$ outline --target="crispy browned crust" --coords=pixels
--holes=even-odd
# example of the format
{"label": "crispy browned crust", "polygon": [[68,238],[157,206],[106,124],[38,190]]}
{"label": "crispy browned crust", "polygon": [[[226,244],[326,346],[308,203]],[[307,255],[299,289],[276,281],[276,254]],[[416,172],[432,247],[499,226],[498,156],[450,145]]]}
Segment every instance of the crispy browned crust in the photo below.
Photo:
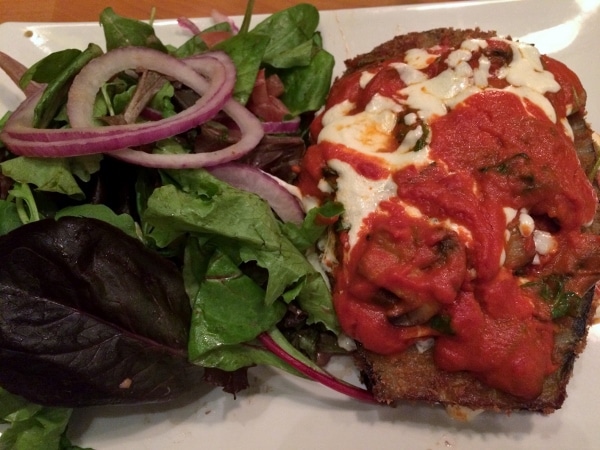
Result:
{"label": "crispy browned crust", "polygon": [[413,32],[406,34],[397,36],[390,40],[376,47],[368,53],[357,56],[351,59],[346,60],[345,63],[347,69],[346,73],[350,73],[384,61],[392,57],[403,53],[410,49],[417,48],[429,48],[439,44],[453,47],[458,46],[466,39],[484,39],[496,36],[496,32],[492,31],[483,31],[478,28],[470,29],[436,28],[425,32]]}
{"label": "crispy browned crust", "polygon": [[464,406],[476,410],[481,409],[502,412],[521,410],[535,411],[547,414],[560,408],[567,396],[566,387],[571,376],[575,359],[585,346],[587,330],[597,304],[591,290],[585,297],[577,317],[564,319],[559,325],[560,329],[556,339],[555,360],[561,362],[559,369],[546,379],[542,394],[534,400],[527,401],[492,388],[482,383],[467,372],[448,372],[438,369],[434,363],[432,350],[421,353],[414,346],[400,354],[392,356],[382,356],[359,348],[355,355],[355,360],[365,383],[373,392],[377,400],[383,403],[392,404],[402,401]]}
{"label": "crispy browned crust", "polygon": [[[545,382],[542,394],[534,400],[525,400],[489,387],[466,372],[448,372],[438,369],[434,363],[432,349],[421,353],[414,346],[402,353],[392,356],[382,356],[359,347],[355,355],[355,360],[365,383],[372,391],[378,401],[388,404],[395,404],[403,401],[428,403],[504,412],[520,410],[534,411],[548,414],[561,407],[567,395],[566,388],[572,373],[575,359],[585,346],[588,327],[591,323],[597,304],[593,287],[584,297],[580,307],[572,316],[563,318],[556,322],[557,329],[554,359],[560,366]],[[412,48],[427,48],[440,43],[457,46],[466,38],[486,38],[494,36],[496,32],[485,32],[478,29],[462,30],[444,28],[399,36],[377,47],[371,52],[346,61],[348,73],[379,63]],[[584,170],[589,170],[594,164],[596,157],[591,138],[591,131],[584,119],[584,112],[577,112],[569,119],[575,134],[575,145]],[[592,226],[589,232],[600,233],[600,217],[597,213],[595,222],[598,226]],[[595,272],[592,277],[598,279]]]}

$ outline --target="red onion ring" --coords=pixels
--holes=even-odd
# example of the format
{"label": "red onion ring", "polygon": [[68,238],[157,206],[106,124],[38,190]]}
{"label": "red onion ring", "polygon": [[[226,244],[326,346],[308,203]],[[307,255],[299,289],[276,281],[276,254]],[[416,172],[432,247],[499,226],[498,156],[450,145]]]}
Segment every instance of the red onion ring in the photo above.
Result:
{"label": "red onion ring", "polygon": [[231,28],[233,34],[238,34],[239,30],[239,28],[231,18],[224,14],[218,11],[213,9],[211,12],[211,17],[213,21],[215,24],[222,23],[224,22],[229,24]]}
{"label": "red onion ring", "polygon": [[287,134],[294,133],[298,132],[300,124],[300,118],[301,117],[297,116],[292,119],[279,122],[262,122],[262,126],[265,133],[270,134]]}
{"label": "red onion ring", "polygon": [[282,221],[287,222],[291,222],[299,225],[303,222],[305,214],[302,206],[298,198],[294,195],[272,176],[256,167],[238,163],[229,163],[207,168],[210,173],[217,178],[239,189],[254,193],[265,200]]}
{"label": "red onion ring", "polygon": [[185,17],[178,17],[177,20],[178,25],[190,32],[191,34],[196,35],[200,33],[201,31],[189,18]]}
{"label": "red onion ring", "polygon": [[[75,79],[70,91],[67,106],[71,129],[36,129],[31,126],[37,95],[32,96],[30,101],[25,101],[9,118],[2,133],[2,140],[13,153],[29,156],[71,156],[114,151],[128,147],[146,144],[187,131],[215,115],[230,98],[235,81],[235,72],[226,69],[221,60],[209,56],[202,58],[202,73],[211,77],[210,83],[196,70],[184,62],[166,54],[147,48],[126,47],[114,50],[93,60],[85,66]],[[95,97],[102,84],[113,75],[125,69],[143,67],[177,79],[201,95],[196,104],[174,116],[157,121],[137,124],[97,127],[93,125],[92,112]]]}
{"label": "red onion ring", "polygon": [[[173,169],[179,169],[212,166],[236,160],[248,153],[258,144],[264,135],[260,121],[247,109],[233,99],[229,99],[221,109],[237,124],[241,132],[241,140],[223,149],[208,153],[193,153],[172,155],[147,153],[129,149],[125,149],[110,153],[114,157],[130,163],[147,167]],[[186,64],[195,70],[199,71],[203,70],[203,58],[195,56],[184,60]],[[215,53],[211,55],[226,65],[231,63],[231,70],[235,70],[228,56],[222,53]]]}

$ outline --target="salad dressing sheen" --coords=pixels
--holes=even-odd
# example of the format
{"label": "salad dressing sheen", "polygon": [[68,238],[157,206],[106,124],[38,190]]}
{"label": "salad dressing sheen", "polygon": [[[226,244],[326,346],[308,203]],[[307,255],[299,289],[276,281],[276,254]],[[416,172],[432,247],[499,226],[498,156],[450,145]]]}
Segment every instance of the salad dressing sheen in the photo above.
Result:
{"label": "salad dressing sheen", "polygon": [[[409,51],[392,60],[344,76],[335,83],[325,109],[310,128],[316,143],[307,150],[299,185],[304,195],[320,200],[335,199],[345,206],[337,243],[337,254],[332,265],[334,305],[344,331],[367,349],[380,354],[400,353],[419,340],[435,337],[434,356],[437,366],[448,371],[468,371],[491,386],[527,399],[540,395],[544,378],[559,366],[553,359],[554,331],[552,306],[531,286],[553,273],[570,273],[568,253],[587,245],[582,229],[594,219],[596,196],[577,159],[567,115],[584,107],[585,93],[577,77],[561,63],[539,54],[533,46],[495,38],[464,41],[460,48],[437,47]],[[519,240],[522,264],[510,255],[510,239]],[[498,52],[511,55],[510,61],[494,57]]]}

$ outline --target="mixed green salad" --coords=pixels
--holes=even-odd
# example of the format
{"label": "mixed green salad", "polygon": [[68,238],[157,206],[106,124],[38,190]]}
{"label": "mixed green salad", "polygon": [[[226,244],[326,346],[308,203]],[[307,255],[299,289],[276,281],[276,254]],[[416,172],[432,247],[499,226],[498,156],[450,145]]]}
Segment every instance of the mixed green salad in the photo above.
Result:
{"label": "mixed green salad", "polygon": [[[72,408],[94,404],[163,401],[190,393],[200,383],[211,382],[234,394],[247,386],[246,369],[255,365],[269,365],[316,380],[366,401],[370,394],[333,378],[317,364],[321,357],[343,351],[337,344],[338,327],[326,278],[309,259],[321,234],[341,213],[339,205],[329,204],[306,211],[292,186],[305,143],[305,132],[314,112],[323,105],[330,86],[334,60],[323,48],[317,28],[320,16],[315,8],[303,3],[272,15],[251,28],[251,3],[239,29],[228,19],[202,31],[186,18],[180,19],[181,26],[190,32],[190,39],[178,48],[160,41],[151,23],[121,17],[108,7],[99,18],[107,42],[52,53],[31,67],[19,70],[18,63],[4,55],[2,64],[28,96],[22,107],[3,116],[0,149],[0,252],[5,261],[0,272],[0,387],[0,417],[7,425],[0,437],[0,448],[34,449],[73,448],[66,433]],[[105,66],[105,56],[120,53],[124,59],[146,53],[156,60],[175,58],[200,73],[195,90],[179,79],[135,65],[104,80],[86,105],[73,99],[78,81]],[[173,134],[154,134],[153,124],[169,128],[191,109],[205,110],[202,102],[219,104],[200,123]],[[129,136],[146,136],[135,149],[121,150]],[[239,104],[253,115],[233,124]],[[256,143],[242,145],[247,128]],[[92,117],[80,117],[84,109]]]}

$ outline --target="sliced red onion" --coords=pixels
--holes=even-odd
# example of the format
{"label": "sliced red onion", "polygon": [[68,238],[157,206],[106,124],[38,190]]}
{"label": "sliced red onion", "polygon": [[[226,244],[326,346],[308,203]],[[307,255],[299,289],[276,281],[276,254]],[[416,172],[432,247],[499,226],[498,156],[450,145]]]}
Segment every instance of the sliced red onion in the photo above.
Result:
{"label": "sliced red onion", "polygon": [[[71,156],[101,152],[105,153],[133,146],[146,144],[184,132],[212,118],[230,98],[235,81],[235,72],[226,68],[221,60],[210,56],[196,57],[196,61],[202,60],[202,69],[199,63],[194,68],[182,61],[161,52],[146,48],[127,47],[114,50],[93,60],[85,66],[75,79],[70,91],[67,106],[71,129],[36,129],[31,127],[35,102],[24,102],[11,116],[5,125],[1,138],[13,153],[31,156]],[[153,122],[105,127],[94,127],[92,113],[95,97],[102,84],[115,74],[127,69],[138,67],[154,71],[175,78],[201,95],[196,104],[174,116]],[[209,83],[204,76],[211,78]]]}
{"label": "sliced red onion", "polygon": [[147,167],[171,169],[180,169],[212,166],[236,160],[248,153],[258,144],[264,135],[260,121],[243,106],[233,100],[229,100],[222,109],[227,114],[234,120],[241,130],[242,136],[241,140],[227,147],[217,151],[205,153],[171,154],[173,155],[147,153],[131,149],[127,149],[111,152],[111,156],[130,163]]}
{"label": "sliced red onion", "polygon": [[256,194],[265,200],[277,214],[282,221],[295,223],[299,225],[303,222],[305,214],[299,199],[295,196],[278,181],[272,176],[258,168],[244,164],[234,163],[229,163],[207,168],[211,174],[223,181],[237,188]]}
{"label": "sliced red onion", "polygon": [[270,134],[289,134],[298,132],[300,124],[300,117],[295,117],[295,118],[288,120],[280,122],[262,122],[262,126],[265,133]]}
{"label": "sliced red onion", "polygon": [[183,28],[189,31],[191,34],[196,35],[200,33],[201,31],[189,18],[185,17],[181,17],[177,19],[177,23]]}
{"label": "sliced red onion", "polygon": [[211,13],[211,17],[213,21],[215,24],[222,23],[228,23],[230,26],[233,33],[233,34],[237,34],[239,31],[239,29],[232,19],[226,15],[216,10],[212,10]]}
{"label": "sliced red onion", "polygon": [[377,403],[372,393],[362,388],[355,386],[337,378],[324,370],[318,370],[297,359],[288,353],[267,333],[263,333],[258,336],[259,341],[266,349],[298,371],[307,377],[335,391],[356,399],[369,403]]}
{"label": "sliced red onion", "polygon": [[[258,144],[264,135],[260,121],[247,108],[230,98],[222,108],[223,112],[229,116],[237,125],[241,132],[241,139],[236,143],[217,151],[206,153],[193,153],[172,155],[147,153],[130,149],[125,149],[110,153],[114,157],[130,163],[147,167],[171,169],[179,169],[214,166],[236,160],[248,153]],[[185,63],[196,70],[202,70],[203,60],[199,55],[185,59]],[[225,66],[227,70],[234,70],[233,64],[227,55],[217,52],[212,54],[215,59],[219,59]]]}

